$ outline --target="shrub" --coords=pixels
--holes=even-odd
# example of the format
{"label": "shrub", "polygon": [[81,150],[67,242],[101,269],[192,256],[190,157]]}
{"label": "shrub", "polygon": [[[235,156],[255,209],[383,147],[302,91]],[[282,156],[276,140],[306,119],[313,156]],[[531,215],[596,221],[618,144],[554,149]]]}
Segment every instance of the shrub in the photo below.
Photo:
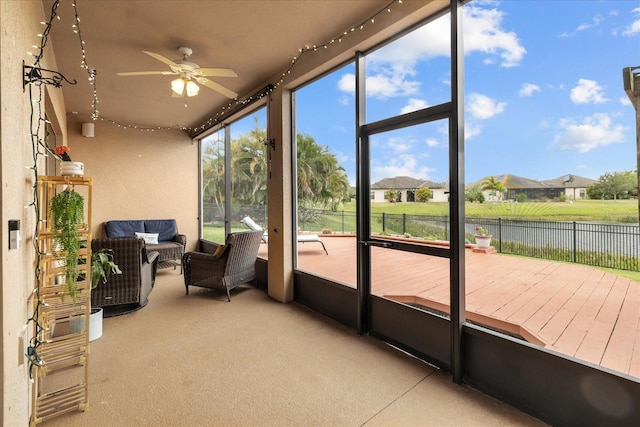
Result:
{"label": "shrub", "polygon": [[416,201],[421,202],[428,202],[432,197],[432,193],[430,189],[428,188],[424,187],[418,189],[415,194],[416,197]]}

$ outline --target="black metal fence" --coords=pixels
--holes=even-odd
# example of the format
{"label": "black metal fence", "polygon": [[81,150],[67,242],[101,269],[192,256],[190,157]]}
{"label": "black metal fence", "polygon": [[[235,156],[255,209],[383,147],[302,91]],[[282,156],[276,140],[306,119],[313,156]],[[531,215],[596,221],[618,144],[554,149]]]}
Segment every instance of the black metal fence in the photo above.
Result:
{"label": "black metal fence", "polygon": [[[588,265],[625,270],[640,271],[640,227],[636,224],[595,223],[579,222],[555,222],[481,218],[477,219],[468,218],[465,227],[466,237],[469,242],[475,242],[474,231],[477,226],[484,227],[492,236],[492,245],[501,253],[584,264]],[[403,236],[429,240],[450,240],[449,217],[445,215],[420,215],[380,213],[371,215],[371,231],[376,234]],[[356,212],[302,209],[298,210],[298,225],[300,230],[327,233],[356,234]],[[239,221],[244,215],[249,215],[260,224],[266,224],[266,206],[233,206],[233,217]],[[212,211],[205,209],[204,216],[214,223],[224,220]]]}
{"label": "black metal fence", "polygon": [[[555,222],[481,218],[483,219],[468,219],[465,225],[466,236],[469,242],[475,242],[475,228],[479,226],[487,230],[492,236],[492,245],[501,253],[584,264],[588,265],[625,270],[640,271],[640,227],[636,224],[593,223],[581,222]],[[371,215],[371,232],[386,235],[397,235],[432,240],[450,240],[449,216],[437,216],[381,213]],[[310,218],[307,222],[299,221],[302,230],[322,232],[355,233],[356,227],[356,217],[354,212],[315,211],[312,213],[301,213],[300,218]]]}

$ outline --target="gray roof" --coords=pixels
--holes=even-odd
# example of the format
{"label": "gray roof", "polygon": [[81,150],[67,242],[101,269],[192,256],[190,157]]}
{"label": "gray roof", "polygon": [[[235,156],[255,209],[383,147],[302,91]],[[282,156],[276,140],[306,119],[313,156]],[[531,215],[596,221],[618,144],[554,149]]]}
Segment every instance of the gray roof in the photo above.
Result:
{"label": "gray roof", "polygon": [[400,177],[389,178],[385,178],[371,185],[371,189],[380,189],[411,190],[423,187],[432,188],[447,188],[446,184],[437,183],[427,180],[418,179],[406,176],[398,176]]}
{"label": "gray roof", "polygon": [[[586,188],[598,181],[591,179],[570,174],[564,175],[555,179],[539,181],[511,174],[505,174],[503,175],[494,175],[495,180],[503,184],[504,187],[508,189],[525,189],[548,188]],[[474,183],[476,185],[481,185],[488,177],[486,177]]]}
{"label": "gray roof", "polygon": [[424,181],[424,180],[412,178],[407,176],[398,176],[400,177],[389,178],[385,178],[371,185],[371,189],[415,189],[419,187]]}
{"label": "gray roof", "polygon": [[593,184],[597,182],[597,180],[595,180],[570,174],[568,174],[557,178],[543,181],[543,183],[553,187],[576,188],[586,188]]}
{"label": "gray roof", "polygon": [[[586,188],[597,182],[596,180],[571,174],[567,174],[553,179],[540,181],[511,174],[504,174],[502,175],[493,175],[496,181],[500,182],[508,189],[524,189],[547,188]],[[432,189],[441,188],[448,188],[447,183],[438,183],[427,180],[413,178],[406,176],[399,176],[391,178],[385,178],[371,185],[371,189],[385,190],[389,189],[402,190],[412,190],[424,187]],[[488,176],[471,184],[472,185],[481,185],[483,181],[491,176]]]}

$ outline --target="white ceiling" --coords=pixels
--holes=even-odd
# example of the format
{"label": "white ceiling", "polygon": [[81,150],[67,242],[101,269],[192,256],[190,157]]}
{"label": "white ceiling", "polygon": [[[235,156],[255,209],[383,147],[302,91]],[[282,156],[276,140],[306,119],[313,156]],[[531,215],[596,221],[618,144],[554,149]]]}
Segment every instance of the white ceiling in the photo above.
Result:
{"label": "white ceiling", "polygon": [[[168,71],[168,66],[141,52],[146,49],[174,60],[180,58],[177,48],[184,45],[194,49],[190,60],[204,67],[229,67],[238,74],[238,78],[210,78],[244,97],[279,78],[302,47],[325,42],[376,13],[389,4],[391,0],[249,0],[223,1],[77,0],[77,9],[80,20],[80,33],[85,43],[86,60],[89,67],[97,71],[98,110],[103,119],[142,126],[170,126],[178,124],[187,127],[194,127],[202,124],[230,100],[212,90],[202,87],[198,96],[187,99],[187,109],[184,98],[171,98],[170,82],[175,76],[117,76],[116,73],[130,71]],[[80,66],[82,58],[78,36],[71,30],[76,17],[70,0],[62,0],[57,10],[60,20],[56,20],[50,34],[50,41],[55,51],[58,69],[69,79],[78,79],[78,85],[63,85],[67,111],[92,116],[93,88],[88,81],[86,72]],[[43,0],[45,14],[49,15],[54,0]]]}

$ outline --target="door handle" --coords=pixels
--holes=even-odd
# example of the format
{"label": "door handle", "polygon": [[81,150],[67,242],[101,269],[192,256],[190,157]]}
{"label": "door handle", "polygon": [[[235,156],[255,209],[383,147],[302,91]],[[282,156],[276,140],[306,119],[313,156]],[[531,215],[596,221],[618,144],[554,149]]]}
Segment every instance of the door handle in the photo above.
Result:
{"label": "door handle", "polygon": [[389,248],[393,247],[393,243],[389,242],[369,241],[360,241],[359,243],[365,246],[375,246],[380,247]]}

